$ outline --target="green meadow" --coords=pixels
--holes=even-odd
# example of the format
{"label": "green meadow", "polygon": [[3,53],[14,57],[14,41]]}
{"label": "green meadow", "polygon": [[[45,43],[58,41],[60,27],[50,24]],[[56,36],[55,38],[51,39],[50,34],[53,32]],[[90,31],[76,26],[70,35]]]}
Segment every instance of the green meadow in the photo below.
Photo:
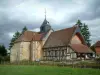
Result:
{"label": "green meadow", "polygon": [[73,68],[64,67],[50,66],[36,66],[28,65],[30,66],[26,65],[21,66],[23,65],[0,65],[0,75],[100,75],[100,70],[98,69],[87,69]]}

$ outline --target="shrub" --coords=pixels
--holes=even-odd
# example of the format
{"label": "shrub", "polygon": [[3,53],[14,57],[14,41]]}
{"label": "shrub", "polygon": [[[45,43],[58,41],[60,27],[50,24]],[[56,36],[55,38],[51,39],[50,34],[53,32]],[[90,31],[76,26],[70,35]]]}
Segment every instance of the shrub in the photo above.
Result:
{"label": "shrub", "polygon": [[97,58],[95,59],[96,63],[100,64],[100,58]]}

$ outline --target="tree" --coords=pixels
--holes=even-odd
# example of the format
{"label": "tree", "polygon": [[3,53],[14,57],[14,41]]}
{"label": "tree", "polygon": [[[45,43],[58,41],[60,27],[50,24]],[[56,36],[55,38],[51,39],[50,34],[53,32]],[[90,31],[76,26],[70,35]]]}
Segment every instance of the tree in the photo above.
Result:
{"label": "tree", "polygon": [[21,35],[22,34],[26,31],[28,30],[26,26],[22,29]]}
{"label": "tree", "polygon": [[90,34],[89,30],[88,25],[87,26],[84,22],[84,25],[79,19],[76,24],[79,26],[81,33],[82,34],[87,45],[90,46],[91,45],[90,41],[91,42],[90,38]]}
{"label": "tree", "polygon": [[13,36],[13,39],[12,37],[11,41],[9,45],[9,49],[11,49],[14,44],[15,40],[20,36],[20,32],[17,31]]}
{"label": "tree", "polygon": [[78,25],[80,29],[82,28],[82,24],[80,20],[78,20],[76,24]]}
{"label": "tree", "polygon": [[92,45],[89,43],[91,42],[90,38],[90,34],[88,26],[84,23],[83,29],[83,33],[82,33],[87,44],[88,46]]}
{"label": "tree", "polygon": [[7,51],[4,45],[0,45],[0,63],[6,60],[7,62],[10,58],[8,54],[7,56]]}
{"label": "tree", "polygon": [[96,45],[93,45],[90,47],[92,51],[96,53],[95,46]]}
{"label": "tree", "polygon": [[14,34],[12,39],[11,40],[10,44],[9,45],[9,51],[11,49],[14,44],[14,43],[18,38],[18,37],[24,33],[24,32],[28,30],[26,26],[23,28],[21,33],[17,31],[18,32],[14,32],[16,33]]}
{"label": "tree", "polygon": [[6,56],[7,55],[7,51],[4,45],[0,45],[0,55],[2,56]]}

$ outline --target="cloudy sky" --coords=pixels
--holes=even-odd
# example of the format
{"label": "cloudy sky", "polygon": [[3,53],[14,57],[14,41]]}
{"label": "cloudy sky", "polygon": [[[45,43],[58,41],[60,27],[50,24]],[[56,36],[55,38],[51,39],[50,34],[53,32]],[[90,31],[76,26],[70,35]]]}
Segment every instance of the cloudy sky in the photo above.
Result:
{"label": "cloudy sky", "polygon": [[29,30],[33,30],[38,31],[40,26],[42,23],[44,19],[44,10],[46,7],[47,15],[47,19],[50,23],[53,29],[56,30],[65,28],[73,26],[79,18],[83,23],[86,23],[89,27],[89,29],[91,33],[91,37],[92,43],[94,43],[98,40],[100,40],[100,0],[0,0],[0,44],[4,44],[7,48],[14,32],[19,31],[26,25]]}

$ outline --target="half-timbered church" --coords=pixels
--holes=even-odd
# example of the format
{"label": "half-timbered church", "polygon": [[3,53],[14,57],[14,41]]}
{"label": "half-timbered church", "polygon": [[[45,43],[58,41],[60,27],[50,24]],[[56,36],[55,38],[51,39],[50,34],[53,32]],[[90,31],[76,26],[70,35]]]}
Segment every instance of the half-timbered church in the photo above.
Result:
{"label": "half-timbered church", "polygon": [[26,31],[14,42],[14,46],[11,48],[10,61],[13,62],[26,60],[31,61],[39,61],[43,60],[48,61],[63,61],[77,59],[87,59],[91,58],[92,53],[93,53],[90,48],[86,45],[85,41],[81,33],[80,34],[80,30],[78,26],[79,25],[75,25],[69,28],[62,29],[60,30],[54,31],[50,25],[51,24],[47,21],[46,16],[41,26],[40,27],[40,32]]}

